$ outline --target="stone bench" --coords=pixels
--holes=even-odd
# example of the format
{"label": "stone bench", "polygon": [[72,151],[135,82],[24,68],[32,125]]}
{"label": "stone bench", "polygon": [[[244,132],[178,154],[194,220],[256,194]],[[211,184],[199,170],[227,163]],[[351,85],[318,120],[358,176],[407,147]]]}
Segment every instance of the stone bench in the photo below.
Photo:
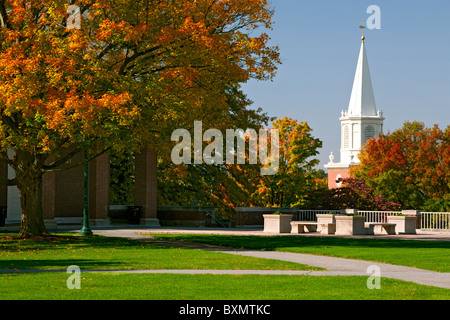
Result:
{"label": "stone bench", "polygon": [[317,229],[317,224],[316,222],[302,221],[293,221],[289,224],[291,224],[291,233],[298,234],[296,233],[315,232]]}
{"label": "stone bench", "polygon": [[395,234],[395,230],[396,224],[394,223],[366,223],[366,234],[373,235],[391,235]]}
{"label": "stone bench", "polygon": [[336,230],[336,224],[334,223],[323,223],[319,224],[320,229],[320,233],[323,234],[327,234],[332,235],[330,234],[335,234]]}

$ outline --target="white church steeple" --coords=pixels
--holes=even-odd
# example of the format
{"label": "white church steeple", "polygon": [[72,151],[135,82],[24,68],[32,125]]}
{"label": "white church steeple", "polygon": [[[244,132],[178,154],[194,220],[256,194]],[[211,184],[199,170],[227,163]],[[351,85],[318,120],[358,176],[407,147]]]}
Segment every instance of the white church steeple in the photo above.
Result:
{"label": "white church steeple", "polygon": [[[383,114],[376,107],[369,67],[365,45],[365,38],[363,34],[361,46],[348,108],[342,111],[340,119],[341,123],[341,134],[340,163],[334,163],[334,156],[330,158],[330,163],[325,166],[329,173],[329,188],[339,186],[334,180],[338,177],[343,177],[348,176],[348,170],[350,166],[359,164],[358,154],[369,139],[376,137],[383,132]],[[361,26],[363,32],[365,27]]]}
{"label": "white church steeple", "polygon": [[354,80],[349,105],[348,110],[343,112],[340,119],[341,123],[341,163],[352,164],[359,163],[358,154],[368,140],[379,135],[383,130],[383,123],[384,119],[382,113],[376,110],[375,100],[373,91],[365,45],[365,37],[363,36]]}
{"label": "white church steeple", "polygon": [[376,116],[376,106],[375,102],[367,57],[365,48],[365,44],[364,39],[362,42],[356,71],[350,100],[348,108],[348,114],[355,116]]}

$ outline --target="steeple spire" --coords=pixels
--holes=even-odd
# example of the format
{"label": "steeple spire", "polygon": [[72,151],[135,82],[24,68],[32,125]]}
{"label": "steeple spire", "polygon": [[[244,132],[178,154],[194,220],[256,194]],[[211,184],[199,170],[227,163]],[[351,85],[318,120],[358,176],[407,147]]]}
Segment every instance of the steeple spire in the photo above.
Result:
{"label": "steeple spire", "polygon": [[364,25],[359,27],[363,30],[362,42],[360,51],[350,100],[348,110],[348,115],[351,116],[363,117],[368,116],[370,117],[377,116],[376,107],[373,91],[369,68],[365,47]]}
{"label": "steeple spire", "polygon": [[362,37],[361,39],[363,43],[365,40],[365,29],[366,29],[364,20],[363,18],[363,23],[360,27],[359,25],[359,28],[362,29]]}

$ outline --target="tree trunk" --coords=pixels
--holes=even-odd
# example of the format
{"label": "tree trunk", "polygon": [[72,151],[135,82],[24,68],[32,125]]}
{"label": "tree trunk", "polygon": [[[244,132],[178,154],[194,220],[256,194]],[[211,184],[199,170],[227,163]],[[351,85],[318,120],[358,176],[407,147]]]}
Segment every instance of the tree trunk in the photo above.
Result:
{"label": "tree trunk", "polygon": [[18,187],[20,193],[21,211],[21,225],[20,236],[27,237],[49,235],[44,224],[42,204],[42,187],[43,165],[44,162],[34,155],[26,152],[17,152],[14,161],[15,162],[13,166],[16,172],[17,187]]}

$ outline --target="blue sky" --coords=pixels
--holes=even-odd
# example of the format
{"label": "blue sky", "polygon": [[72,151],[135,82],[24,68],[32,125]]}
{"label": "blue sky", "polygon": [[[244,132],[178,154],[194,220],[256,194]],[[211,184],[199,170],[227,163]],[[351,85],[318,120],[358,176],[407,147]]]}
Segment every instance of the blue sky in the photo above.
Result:
{"label": "blue sky", "polygon": [[337,0],[272,0],[272,5],[275,9],[274,30],[269,32],[272,44],[279,46],[283,62],[273,82],[251,81],[243,86],[243,90],[254,103],[253,108],[260,107],[271,116],[279,118],[286,116],[302,121],[307,121],[313,129],[313,135],[322,140],[324,144],[318,157],[321,162],[320,169],[327,163],[331,151],[339,162],[340,136],[340,112],[348,107],[361,41],[361,30],[357,27],[371,15],[366,12],[369,5],[378,5],[381,10],[381,30],[366,30],[366,48],[377,107],[383,111],[386,119],[384,124],[385,132],[399,129],[405,121],[421,120],[430,127],[437,123],[444,130],[450,123],[450,0],[413,1],[399,0],[392,1]]}

